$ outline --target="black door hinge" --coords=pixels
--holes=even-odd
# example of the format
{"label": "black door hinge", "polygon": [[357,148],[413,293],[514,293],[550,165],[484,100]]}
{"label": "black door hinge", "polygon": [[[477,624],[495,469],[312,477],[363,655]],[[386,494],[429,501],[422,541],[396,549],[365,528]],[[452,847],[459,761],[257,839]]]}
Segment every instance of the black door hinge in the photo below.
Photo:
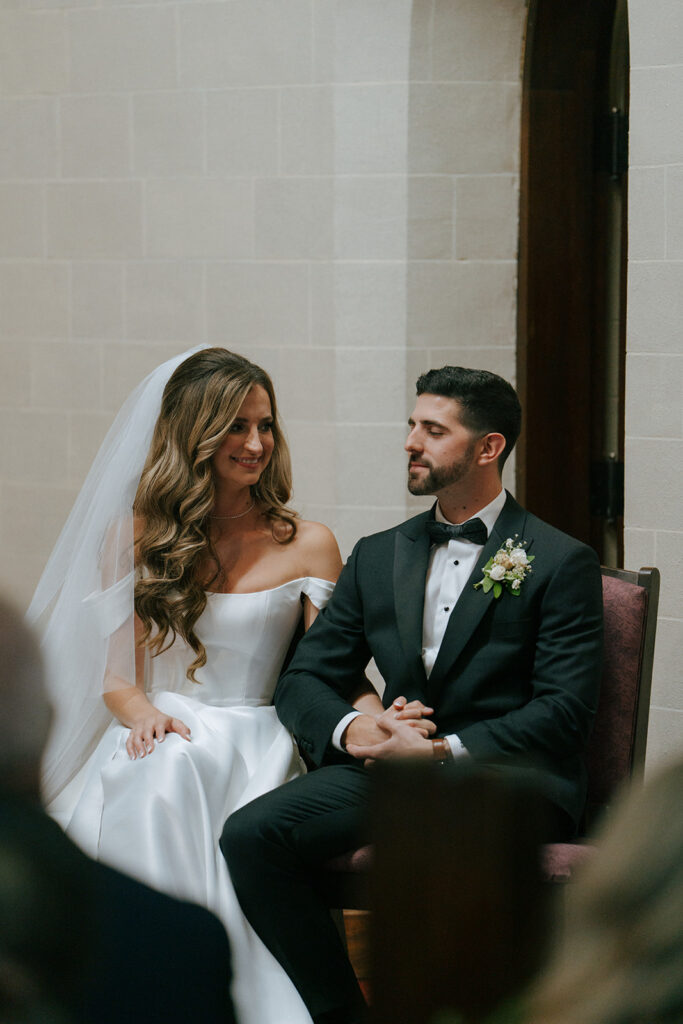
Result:
{"label": "black door hinge", "polygon": [[608,114],[602,116],[599,120],[598,147],[598,155],[599,169],[608,174],[614,181],[620,178],[628,171],[628,133],[629,129],[628,116],[625,112],[613,107]]}
{"label": "black door hinge", "polygon": [[624,463],[617,461],[616,457],[610,456],[591,465],[590,494],[590,510],[592,516],[604,518],[609,522],[615,522],[617,518],[623,515],[624,509]]}

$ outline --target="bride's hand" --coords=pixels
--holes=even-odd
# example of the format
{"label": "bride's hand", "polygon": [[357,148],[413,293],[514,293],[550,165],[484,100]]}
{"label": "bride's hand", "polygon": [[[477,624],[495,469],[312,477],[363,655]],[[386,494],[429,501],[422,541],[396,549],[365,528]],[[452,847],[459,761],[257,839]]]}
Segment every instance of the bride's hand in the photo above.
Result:
{"label": "bride's hand", "polygon": [[167,715],[155,708],[151,708],[150,713],[143,718],[132,727],[126,743],[126,749],[131,759],[145,756],[154,750],[154,741],[162,742],[166,734],[172,732],[177,733],[186,740],[190,741],[190,730],[180,719]]}

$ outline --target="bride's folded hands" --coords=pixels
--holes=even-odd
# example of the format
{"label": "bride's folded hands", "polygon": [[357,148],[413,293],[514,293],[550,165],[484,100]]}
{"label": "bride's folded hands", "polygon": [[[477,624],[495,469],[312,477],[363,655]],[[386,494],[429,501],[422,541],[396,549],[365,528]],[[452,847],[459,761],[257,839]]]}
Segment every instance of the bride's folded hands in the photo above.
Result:
{"label": "bride's folded hands", "polygon": [[180,719],[167,715],[155,707],[138,687],[128,686],[124,688],[107,692],[103,696],[106,705],[122,724],[131,730],[126,742],[126,750],[132,760],[145,756],[154,750],[155,740],[160,743],[164,740],[166,733],[177,733],[186,740],[190,740],[190,729]]}

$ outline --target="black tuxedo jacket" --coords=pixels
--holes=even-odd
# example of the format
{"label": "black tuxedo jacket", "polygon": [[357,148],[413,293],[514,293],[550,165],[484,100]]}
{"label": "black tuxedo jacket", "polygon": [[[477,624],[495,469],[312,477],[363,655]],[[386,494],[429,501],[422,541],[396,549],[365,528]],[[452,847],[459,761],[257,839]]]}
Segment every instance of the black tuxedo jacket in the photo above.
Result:
{"label": "black tuxedo jacket", "polygon": [[[399,526],[358,541],[341,575],[330,603],[303,638],[276,688],[275,703],[279,716],[315,764],[323,762],[334,727],[349,710],[348,699],[361,682],[369,659],[373,656],[387,686],[382,700],[387,707],[399,694],[432,705],[439,736],[456,732],[474,760],[489,763],[526,763],[539,769],[539,782],[544,795],[578,822],[586,796],[583,754],[597,705],[602,654],[602,595],[599,563],[593,550],[528,513],[509,495],[467,584],[454,607],[433,670],[427,680],[421,657],[424,593],[430,546],[425,524],[434,510],[421,514]],[[522,584],[519,597],[504,591],[499,599],[473,587],[482,577],[482,568],[509,536],[527,542],[527,553],[534,555],[533,569]]]}

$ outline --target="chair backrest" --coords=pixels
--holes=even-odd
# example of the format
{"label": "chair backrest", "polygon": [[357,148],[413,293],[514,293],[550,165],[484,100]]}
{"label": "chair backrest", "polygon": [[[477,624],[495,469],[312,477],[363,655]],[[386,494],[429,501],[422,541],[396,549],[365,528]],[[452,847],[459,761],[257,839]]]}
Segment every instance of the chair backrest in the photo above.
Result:
{"label": "chair backrest", "polygon": [[587,751],[588,777],[587,822],[588,826],[609,802],[616,788],[625,780],[642,774],[645,757],[660,576],[658,569],[647,567],[636,571],[602,568],[605,627],[605,645],[601,695],[593,731]]}

